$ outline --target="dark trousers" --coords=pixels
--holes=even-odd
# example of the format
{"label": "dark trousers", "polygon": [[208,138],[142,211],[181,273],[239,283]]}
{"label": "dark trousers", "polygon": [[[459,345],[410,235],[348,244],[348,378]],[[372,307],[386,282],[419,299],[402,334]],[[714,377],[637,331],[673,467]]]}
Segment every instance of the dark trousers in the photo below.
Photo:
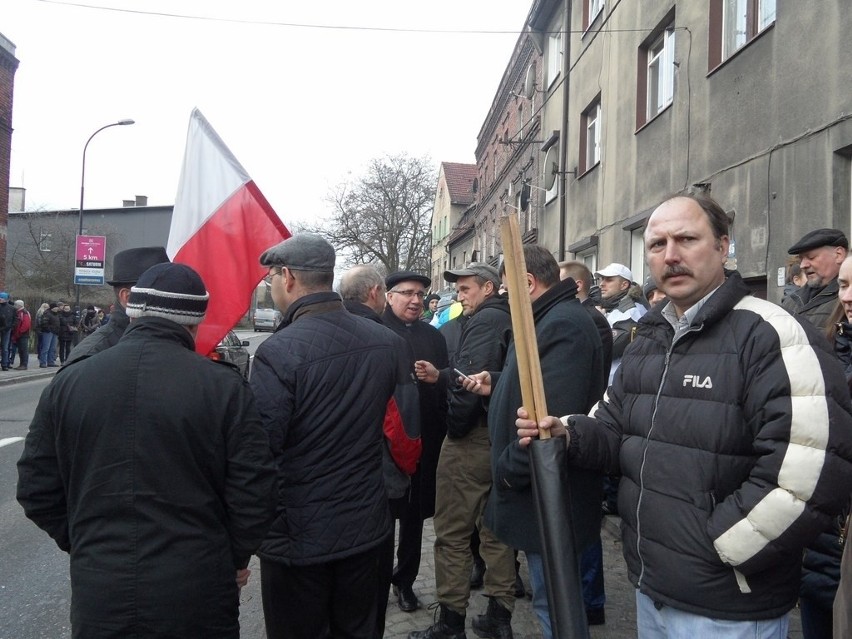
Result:
{"label": "dark trousers", "polygon": [[261,559],[261,588],[267,639],[315,639],[325,637],[353,639],[373,639],[376,623],[376,599],[380,545],[363,553],[331,562],[307,566],[289,566]]}
{"label": "dark trousers", "polygon": [[389,591],[393,574],[394,552],[394,525],[392,524],[388,538],[379,548],[378,569],[378,583],[376,607],[377,609],[374,639],[382,639],[384,635],[386,615],[389,597]]}
{"label": "dark trousers", "polygon": [[801,618],[802,634],[805,639],[831,639],[833,635],[833,612],[832,608],[823,608],[820,603],[809,597],[800,597],[799,605],[801,614]]}
{"label": "dark trousers", "polygon": [[59,355],[60,363],[64,364],[69,355],[72,348],[73,344],[71,340],[65,340],[59,339]]}
{"label": "dark trousers", "polygon": [[421,514],[419,491],[409,488],[405,496],[399,499],[391,500],[391,510],[393,517],[399,520],[399,537],[397,551],[397,564],[393,571],[392,583],[398,587],[410,587],[414,582],[419,571],[421,556],[423,521]]}
{"label": "dark trousers", "polygon": [[599,535],[597,540],[582,552],[580,558],[580,569],[582,580],[582,588],[584,603],[587,610],[599,610],[604,608],[606,599],[605,595],[603,566],[602,543]]}
{"label": "dark trousers", "polygon": [[28,367],[29,347],[29,334],[20,336],[16,343],[17,350],[19,358],[19,366]]}

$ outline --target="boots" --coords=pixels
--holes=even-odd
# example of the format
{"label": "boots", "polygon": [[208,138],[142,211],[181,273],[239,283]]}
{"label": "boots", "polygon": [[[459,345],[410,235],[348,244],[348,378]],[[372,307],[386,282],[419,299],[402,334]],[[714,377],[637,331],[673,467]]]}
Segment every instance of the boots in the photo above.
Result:
{"label": "boots", "polygon": [[512,612],[502,606],[493,597],[489,599],[488,607],[484,615],[480,615],[472,621],[472,625],[473,629],[477,636],[486,639],[513,639],[513,634],[511,626],[511,620]]}
{"label": "boots", "polygon": [[409,639],[466,639],[465,628],[465,614],[455,612],[443,604],[439,604],[439,613],[437,621],[431,626],[425,630],[421,631],[414,631],[408,634]]}

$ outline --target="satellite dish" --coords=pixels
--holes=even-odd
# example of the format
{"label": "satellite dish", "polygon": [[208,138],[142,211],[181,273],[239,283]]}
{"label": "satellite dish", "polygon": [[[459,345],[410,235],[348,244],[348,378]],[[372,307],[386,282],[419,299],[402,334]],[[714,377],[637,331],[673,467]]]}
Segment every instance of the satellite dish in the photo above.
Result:
{"label": "satellite dish", "polygon": [[526,72],[524,84],[524,94],[527,99],[532,99],[534,96],[536,87],[535,76],[535,68],[534,64],[530,64]]}
{"label": "satellite dish", "polygon": [[548,191],[552,189],[555,182],[556,176],[559,170],[558,153],[557,145],[552,145],[547,151],[544,159],[543,168],[543,180],[544,188]]}

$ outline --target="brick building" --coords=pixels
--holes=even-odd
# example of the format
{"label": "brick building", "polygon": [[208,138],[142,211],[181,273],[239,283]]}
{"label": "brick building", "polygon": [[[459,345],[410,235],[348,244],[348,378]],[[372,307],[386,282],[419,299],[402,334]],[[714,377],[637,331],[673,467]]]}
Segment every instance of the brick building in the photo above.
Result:
{"label": "brick building", "polygon": [[8,197],[9,188],[13,105],[14,76],[18,66],[18,61],[15,56],[15,46],[0,33],[0,291],[6,287],[6,272],[5,267],[6,259],[9,201]]}

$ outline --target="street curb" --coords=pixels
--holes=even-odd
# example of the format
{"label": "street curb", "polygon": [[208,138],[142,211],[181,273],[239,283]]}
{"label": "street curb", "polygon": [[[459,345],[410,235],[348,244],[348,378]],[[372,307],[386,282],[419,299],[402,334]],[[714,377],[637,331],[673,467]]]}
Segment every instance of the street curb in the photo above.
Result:
{"label": "street curb", "polygon": [[38,371],[26,372],[21,371],[7,377],[6,375],[10,374],[12,371],[7,371],[0,373],[0,386],[4,386],[51,377],[60,369],[57,368],[45,371],[39,370]]}

